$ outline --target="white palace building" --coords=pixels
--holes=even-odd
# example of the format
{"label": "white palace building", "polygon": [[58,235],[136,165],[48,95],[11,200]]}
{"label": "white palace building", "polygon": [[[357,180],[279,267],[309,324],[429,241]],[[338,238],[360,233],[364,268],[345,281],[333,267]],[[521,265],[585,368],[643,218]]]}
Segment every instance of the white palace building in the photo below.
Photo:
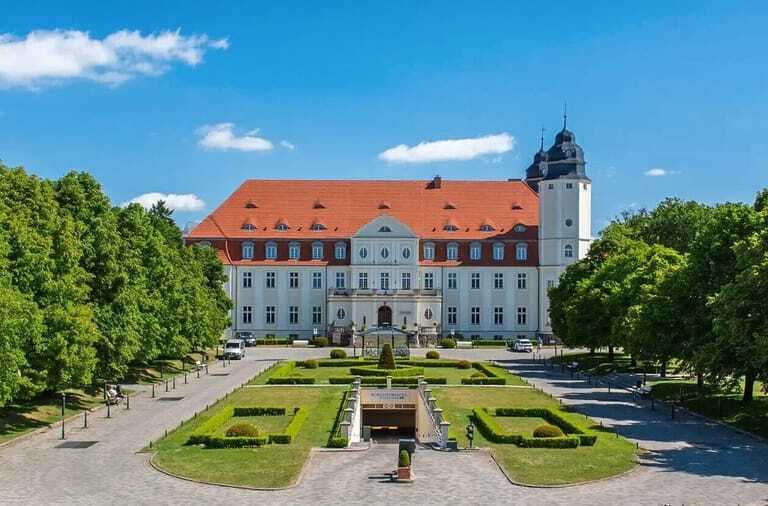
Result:
{"label": "white palace building", "polygon": [[353,333],[380,327],[392,327],[421,335],[456,335],[476,339],[509,339],[519,337],[551,337],[547,288],[554,285],[566,266],[585,256],[591,242],[591,180],[586,176],[584,156],[572,133],[565,128],[557,134],[553,147],[537,152],[524,180],[488,181],[420,180],[248,180],[185,237],[187,244],[208,244],[216,250],[228,274],[226,289],[234,304],[230,332],[251,331],[258,337],[309,339],[314,335],[326,335],[337,343],[347,343]]}

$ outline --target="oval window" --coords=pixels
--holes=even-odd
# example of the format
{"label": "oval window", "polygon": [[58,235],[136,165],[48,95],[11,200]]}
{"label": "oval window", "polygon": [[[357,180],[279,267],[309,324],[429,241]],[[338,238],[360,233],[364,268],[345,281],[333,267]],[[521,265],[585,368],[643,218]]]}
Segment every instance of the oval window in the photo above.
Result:
{"label": "oval window", "polygon": [[344,320],[346,315],[345,311],[343,308],[339,308],[337,312],[337,318],[341,320]]}
{"label": "oval window", "polygon": [[364,259],[367,258],[367,253],[368,255],[367,248],[363,247],[361,247],[359,251],[359,256]]}
{"label": "oval window", "polygon": [[573,224],[573,220],[569,218],[565,220],[565,224],[567,227],[571,227]]}
{"label": "oval window", "polygon": [[386,248],[382,248],[381,253],[381,257],[385,259],[388,258],[389,254],[389,252],[388,248],[384,247]]}
{"label": "oval window", "polygon": [[406,247],[402,249],[402,255],[404,259],[409,259],[411,255],[411,251],[410,248]]}
{"label": "oval window", "polygon": [[424,315],[425,319],[430,320],[432,320],[433,316],[433,313],[431,309],[429,308],[427,308],[424,313]]}

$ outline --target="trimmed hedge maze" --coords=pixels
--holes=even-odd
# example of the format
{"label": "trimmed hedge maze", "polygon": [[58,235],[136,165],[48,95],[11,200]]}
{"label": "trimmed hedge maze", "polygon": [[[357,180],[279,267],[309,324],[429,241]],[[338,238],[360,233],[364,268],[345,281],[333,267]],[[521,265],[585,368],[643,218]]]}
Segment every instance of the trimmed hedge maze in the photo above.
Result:
{"label": "trimmed hedge maze", "polygon": [[[574,448],[581,446],[593,446],[596,442],[597,434],[589,434],[549,409],[543,408],[498,408],[494,409],[494,416],[488,408],[473,408],[473,418],[482,435],[489,441],[502,444],[514,444],[523,448],[549,448],[553,449]],[[542,438],[530,437],[505,431],[496,421],[495,417],[538,417],[561,429],[565,435],[561,437],[548,437]]]}
{"label": "trimmed hedge maze", "polygon": [[286,408],[278,407],[247,407],[227,406],[199,426],[188,438],[188,444],[201,444],[208,448],[236,448],[259,447],[269,443],[280,444],[289,444],[295,439],[309,414],[308,410],[300,407],[294,408],[293,414],[290,421],[282,432],[262,435],[254,437],[229,437],[221,434],[221,428],[233,418],[242,417],[256,417],[285,416],[287,412]]}

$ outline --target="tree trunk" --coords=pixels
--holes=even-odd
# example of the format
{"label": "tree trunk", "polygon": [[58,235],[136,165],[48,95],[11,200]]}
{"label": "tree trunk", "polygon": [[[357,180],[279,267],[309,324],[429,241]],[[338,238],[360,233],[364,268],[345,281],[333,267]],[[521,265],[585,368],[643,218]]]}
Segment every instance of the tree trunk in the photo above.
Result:
{"label": "tree trunk", "polygon": [[698,372],[696,373],[697,377],[697,387],[699,391],[703,390],[704,384],[704,376],[702,372]]}
{"label": "tree trunk", "polygon": [[611,363],[614,359],[614,347],[611,345],[609,345],[608,348],[608,358]]}
{"label": "tree trunk", "polygon": [[667,361],[663,361],[661,364],[660,377],[665,378],[666,378],[667,365]]}
{"label": "tree trunk", "polygon": [[756,374],[752,371],[748,371],[745,375],[745,381],[744,392],[742,400],[744,402],[749,402],[753,400],[754,390],[754,385],[756,378]]}
{"label": "tree trunk", "polygon": [[637,367],[637,360],[635,356],[633,354],[630,359],[630,367],[634,368]]}
{"label": "tree trunk", "polygon": [[590,355],[594,355],[595,353],[595,349],[596,348],[592,347],[589,352]]}

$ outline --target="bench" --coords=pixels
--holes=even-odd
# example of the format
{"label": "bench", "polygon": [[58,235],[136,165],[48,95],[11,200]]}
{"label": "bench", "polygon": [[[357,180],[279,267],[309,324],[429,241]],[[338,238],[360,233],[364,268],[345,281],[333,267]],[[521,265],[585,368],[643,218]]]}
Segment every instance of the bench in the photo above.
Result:
{"label": "bench", "polygon": [[472,342],[470,341],[461,341],[461,340],[456,342],[456,347],[459,348],[472,348],[473,346]]}
{"label": "bench", "polygon": [[292,342],[292,346],[295,347],[305,347],[309,346],[309,341],[307,340],[295,340]]}
{"label": "bench", "polygon": [[649,396],[651,394],[652,390],[650,387],[646,386],[641,386],[636,389],[637,393],[645,397]]}

